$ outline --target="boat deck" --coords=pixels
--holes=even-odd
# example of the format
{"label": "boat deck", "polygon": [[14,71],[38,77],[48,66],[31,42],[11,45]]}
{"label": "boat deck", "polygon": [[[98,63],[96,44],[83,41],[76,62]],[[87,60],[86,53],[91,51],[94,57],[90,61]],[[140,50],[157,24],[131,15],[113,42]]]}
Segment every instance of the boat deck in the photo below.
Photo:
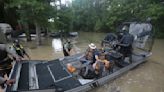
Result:
{"label": "boat deck", "polygon": [[[12,73],[11,78],[16,78],[17,81],[16,82],[13,86],[8,86],[6,90],[7,92],[10,91],[27,91],[47,89],[55,89],[60,88],[60,90],[65,91],[73,89],[77,87],[79,87],[95,80],[90,80],[89,82],[83,83],[79,80],[81,80],[79,77],[75,76],[68,72],[65,66],[68,63],[74,63],[74,65],[78,67],[79,63],[78,61],[79,61],[77,57],[81,56],[80,55],[76,55],[76,56],[73,56],[62,59],[58,60],[60,59],[49,61],[41,62],[35,61],[20,63],[16,63],[14,68],[12,69],[14,70]],[[141,55],[133,55],[133,63],[129,65],[134,65],[135,67],[135,63],[138,62],[142,60],[144,60],[145,56]],[[114,73],[121,69],[123,68],[121,68],[116,66],[115,65],[113,74]],[[144,55],[148,55],[146,54],[144,53]],[[57,92],[59,91],[54,91]],[[76,59],[74,58],[76,57]],[[128,64],[127,66],[129,66]],[[88,81],[87,79],[86,81]]]}

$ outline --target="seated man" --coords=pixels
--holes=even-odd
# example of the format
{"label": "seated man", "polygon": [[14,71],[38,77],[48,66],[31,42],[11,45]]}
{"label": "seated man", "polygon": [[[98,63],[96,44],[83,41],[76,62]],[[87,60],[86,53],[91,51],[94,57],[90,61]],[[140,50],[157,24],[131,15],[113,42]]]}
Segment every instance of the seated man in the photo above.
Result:
{"label": "seated man", "polygon": [[81,63],[83,64],[87,64],[87,65],[92,63],[93,61],[93,53],[91,51],[87,51],[83,57],[82,59],[81,57]]}
{"label": "seated man", "polygon": [[13,47],[18,55],[23,58],[24,58],[25,55],[28,59],[30,59],[29,55],[28,55],[23,47],[20,43],[19,40],[15,40],[13,44]]}
{"label": "seated man", "polygon": [[87,46],[89,46],[87,50],[86,51],[84,58],[84,59],[85,60],[81,59],[82,63],[88,63],[92,65],[94,63],[98,60],[98,56],[99,52],[98,52],[95,44],[92,43]]}

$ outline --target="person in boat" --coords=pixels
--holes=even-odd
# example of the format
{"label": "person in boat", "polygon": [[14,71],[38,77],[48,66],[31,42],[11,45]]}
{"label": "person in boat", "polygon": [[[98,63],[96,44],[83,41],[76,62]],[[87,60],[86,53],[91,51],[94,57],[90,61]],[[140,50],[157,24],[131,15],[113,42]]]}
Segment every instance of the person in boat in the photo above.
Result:
{"label": "person in boat", "polygon": [[68,72],[72,73],[72,74],[77,76],[78,75],[82,76],[84,79],[92,79],[96,77],[96,75],[95,71],[92,66],[93,65],[85,65],[87,66],[77,68],[75,67],[70,63],[69,63],[66,65]]}
{"label": "person in boat", "polygon": [[81,62],[84,63],[91,64],[91,65],[95,63],[98,59],[98,57],[99,53],[95,44],[93,43],[92,43],[88,45],[88,49],[86,50],[85,55],[83,58],[82,60],[81,58]]}
{"label": "person in boat", "polygon": [[104,51],[102,50],[101,49],[99,56],[98,55],[99,58],[100,59],[93,64],[93,68],[94,68],[97,75],[99,75],[99,77],[105,76],[108,72],[109,74],[110,66],[110,60],[109,62],[106,58],[106,55]]}
{"label": "person in boat", "polygon": [[11,50],[9,45],[1,43],[0,44],[0,75],[3,76],[7,74],[9,77],[10,72],[12,68],[12,64],[11,64],[13,60],[12,57],[13,57],[17,60],[15,61],[20,61],[21,59],[21,57],[17,55],[15,51]]}
{"label": "person in boat", "polygon": [[[133,35],[131,35],[128,31],[128,27],[125,25],[122,30],[123,31],[123,35],[119,41],[119,43],[117,45],[120,47],[118,51],[122,54],[123,54],[124,59],[125,57],[129,57],[132,53],[132,46],[134,39]],[[133,60],[130,60],[130,64],[131,62]]]}
{"label": "person in boat", "polygon": [[19,56],[23,58],[25,58],[25,55],[30,61],[30,57],[27,53],[24,48],[20,43],[19,40],[15,39],[17,40],[14,40],[13,45],[12,45],[14,49]]}
{"label": "person in boat", "polygon": [[15,79],[10,79],[8,80],[0,76],[0,92],[3,92],[1,91],[3,87],[4,88],[5,85],[11,85],[15,83]]}
{"label": "person in boat", "polygon": [[79,74],[81,76],[83,77],[81,78],[87,79],[91,79],[98,78],[98,72],[95,71],[94,67],[90,64],[86,65],[86,66],[81,68]]}
{"label": "person in boat", "polygon": [[72,49],[73,51],[73,45],[69,39],[63,44],[63,52],[64,56],[70,56],[71,54]]}
{"label": "person in boat", "polygon": [[101,54],[99,56],[100,63],[101,61],[105,66],[105,70],[109,70],[110,66],[110,60],[109,62],[106,58],[106,54],[103,52],[101,52]]}

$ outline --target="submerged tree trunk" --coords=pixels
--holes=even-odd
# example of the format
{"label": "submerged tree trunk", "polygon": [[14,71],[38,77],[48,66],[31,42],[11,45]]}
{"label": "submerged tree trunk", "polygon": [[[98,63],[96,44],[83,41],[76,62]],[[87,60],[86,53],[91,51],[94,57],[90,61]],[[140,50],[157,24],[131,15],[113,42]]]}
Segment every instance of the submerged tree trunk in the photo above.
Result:
{"label": "submerged tree trunk", "polygon": [[36,41],[38,42],[36,42],[38,46],[41,45],[41,29],[37,22],[35,23],[36,33]]}
{"label": "submerged tree trunk", "polygon": [[24,23],[24,28],[27,40],[27,41],[31,41],[31,37],[29,29],[28,23]]}

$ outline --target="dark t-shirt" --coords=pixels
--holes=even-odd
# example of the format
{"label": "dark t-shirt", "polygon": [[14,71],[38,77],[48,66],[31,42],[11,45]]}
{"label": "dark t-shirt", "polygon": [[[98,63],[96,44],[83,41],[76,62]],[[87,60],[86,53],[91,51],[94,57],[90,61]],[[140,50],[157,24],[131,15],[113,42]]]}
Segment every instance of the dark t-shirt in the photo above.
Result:
{"label": "dark t-shirt", "polygon": [[120,41],[122,45],[123,44],[126,44],[128,46],[132,45],[134,39],[133,35],[129,34],[130,33],[125,33]]}
{"label": "dark t-shirt", "polygon": [[96,48],[93,52],[93,62],[94,64],[96,60],[95,56],[97,55],[98,57],[99,53],[97,49]]}
{"label": "dark t-shirt", "polygon": [[[98,57],[99,53],[97,49],[92,50],[94,51],[89,51],[89,48],[87,49],[85,54],[87,54],[89,52],[93,53],[92,54],[92,60],[91,58],[92,62],[91,60],[92,63],[91,64],[95,63],[96,60],[95,56],[97,55]],[[88,60],[87,57],[86,59]]]}

